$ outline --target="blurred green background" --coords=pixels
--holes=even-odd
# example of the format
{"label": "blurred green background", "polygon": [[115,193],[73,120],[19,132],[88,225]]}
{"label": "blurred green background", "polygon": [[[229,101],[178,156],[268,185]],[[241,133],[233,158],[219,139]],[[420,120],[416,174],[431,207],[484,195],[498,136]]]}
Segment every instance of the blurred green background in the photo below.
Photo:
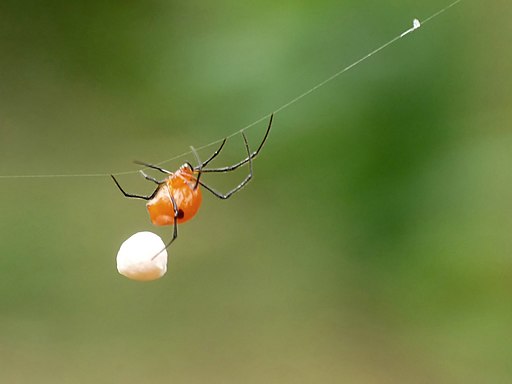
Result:
{"label": "blurred green background", "polygon": [[[121,242],[137,231],[152,230],[168,240],[172,229],[152,227],[142,201],[124,199],[108,177],[29,179],[0,179],[0,383],[512,383],[512,175],[511,9],[509,1],[475,2],[467,0],[306,98],[277,114],[270,139],[255,164],[254,182],[230,200],[220,201],[206,194],[197,218],[181,226],[179,239],[170,250],[169,271],[163,280],[139,284],[117,274],[114,259]],[[0,175],[135,171],[134,158],[156,163],[226,136],[263,116],[410,27],[414,18],[424,19],[447,5],[448,1],[290,1],[286,2],[188,1],[0,1]],[[246,169],[233,175],[208,175],[204,180],[219,190],[228,190],[245,176]],[[234,136],[216,165],[231,164],[244,155],[242,139]],[[133,193],[149,193],[154,186],[132,173],[119,179]],[[265,121],[248,130],[251,145],[256,146],[266,125]],[[172,170],[191,157],[166,163]],[[204,159],[215,147],[199,152]]]}

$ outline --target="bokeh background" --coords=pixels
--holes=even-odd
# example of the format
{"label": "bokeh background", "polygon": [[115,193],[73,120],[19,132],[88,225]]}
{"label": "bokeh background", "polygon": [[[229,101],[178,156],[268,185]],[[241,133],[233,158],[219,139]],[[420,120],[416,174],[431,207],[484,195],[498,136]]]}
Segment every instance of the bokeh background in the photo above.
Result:
{"label": "bokeh background", "polygon": [[[153,228],[142,201],[124,199],[108,177],[0,179],[0,383],[512,383],[512,154],[511,8],[509,1],[479,2],[465,0],[422,28],[277,115],[270,139],[255,164],[255,180],[242,192],[225,202],[205,194],[199,216],[180,227],[180,237],[170,250],[169,270],[164,279],[139,284],[117,274],[114,259],[121,242],[137,231],[152,230],[168,240],[171,228]],[[224,137],[267,114],[411,26],[413,18],[425,18],[447,5],[448,1],[231,1],[0,1],[0,175],[103,173],[138,170],[132,159],[159,162]],[[216,165],[230,164],[244,155],[241,137],[232,137]],[[228,190],[245,176],[246,169],[233,175],[210,175],[204,180],[219,190]],[[129,191],[147,194],[154,187],[134,173],[119,178]],[[254,147],[260,141],[266,125],[264,121],[247,131]],[[191,157],[183,157],[164,164],[172,170]],[[204,158],[215,148],[210,146],[199,153]]]}

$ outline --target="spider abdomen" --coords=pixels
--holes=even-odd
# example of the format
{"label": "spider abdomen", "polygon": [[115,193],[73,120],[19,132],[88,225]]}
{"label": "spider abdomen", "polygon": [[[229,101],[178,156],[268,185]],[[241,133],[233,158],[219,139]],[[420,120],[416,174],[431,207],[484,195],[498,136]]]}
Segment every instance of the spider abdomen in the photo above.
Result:
{"label": "spider abdomen", "polygon": [[178,215],[177,220],[179,224],[183,223],[191,219],[197,212],[202,201],[202,197],[200,187],[194,185],[195,181],[191,172],[182,168],[168,178],[160,186],[154,197],[150,200],[146,204],[152,223],[157,226],[174,225],[174,207],[170,195],[175,200],[178,211]]}

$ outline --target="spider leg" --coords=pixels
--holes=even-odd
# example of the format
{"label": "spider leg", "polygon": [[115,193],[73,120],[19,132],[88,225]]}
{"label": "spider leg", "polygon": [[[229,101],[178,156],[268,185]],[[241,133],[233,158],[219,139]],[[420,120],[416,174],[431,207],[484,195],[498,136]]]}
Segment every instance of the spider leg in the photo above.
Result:
{"label": "spider leg", "polygon": [[143,162],[141,161],[137,161],[137,160],[133,163],[157,170],[165,174],[171,175],[173,173],[160,167],[159,166],[148,163]]}
{"label": "spider leg", "polygon": [[[256,151],[252,153],[249,152],[247,158],[233,165],[219,168],[202,169],[202,172],[206,173],[211,172],[227,172],[235,170],[241,166],[249,162],[256,157],[264,145],[267,139],[271,129],[273,118],[273,113],[270,117],[268,126],[264,136],[261,142]],[[245,135],[243,140],[246,140]],[[223,147],[221,146],[218,151]],[[204,167],[204,162],[203,165]],[[242,133],[243,136],[243,132]]]}
{"label": "spider leg", "polygon": [[173,205],[174,216],[173,221],[173,235],[171,239],[167,244],[165,248],[166,249],[175,241],[178,236],[178,224],[177,219],[178,221],[179,210],[177,206],[177,204],[173,196],[169,193],[169,189],[167,189],[168,195]]}
{"label": "spider leg", "polygon": [[173,220],[173,235],[171,239],[165,246],[165,247],[154,256],[153,255],[152,260],[154,259],[170,246],[177,238],[178,236],[178,221],[177,223],[179,212],[178,207],[176,202],[172,195],[170,193],[168,188],[167,187],[167,192],[173,206],[174,215]]}
{"label": "spider leg", "polygon": [[139,171],[145,179],[153,182],[159,185],[164,181],[160,181],[148,175],[142,170]]}
{"label": "spider leg", "polygon": [[204,162],[201,162],[201,161],[197,152],[195,148],[192,145],[190,148],[195,157],[197,162],[199,165],[195,166],[195,167],[190,164],[192,163],[186,162],[186,163],[190,168],[191,170],[196,172],[198,173],[193,190],[197,189],[198,185],[199,185],[203,167],[205,166],[217,156],[221,151],[227,140],[227,138],[224,138],[221,143],[220,147]]}
{"label": "spider leg", "polygon": [[224,138],[221,143],[220,147],[204,162],[199,166],[196,168],[202,168],[204,167],[216,157],[220,153],[224,146],[227,140],[227,138]]}
{"label": "spider leg", "polygon": [[225,194],[223,194],[210,187],[202,182],[199,181],[199,184],[207,190],[217,197],[221,199],[227,199],[240,190],[250,181],[253,175],[252,160],[253,157],[250,156],[250,151],[248,142],[245,134],[242,131],[242,135],[248,155],[247,161],[249,164],[249,173],[243,181],[237,186]]}
{"label": "spider leg", "polygon": [[[200,164],[196,167],[192,167],[190,168],[198,174],[195,179],[195,183],[192,189],[196,190],[200,182],[200,178],[202,173],[202,168],[204,165],[204,163],[202,163],[196,150],[192,145],[190,148],[194,155],[198,164]],[[225,138],[221,146],[206,162],[211,161],[214,157],[218,155],[218,154],[222,148],[226,140]]]}
{"label": "spider leg", "polygon": [[130,198],[136,198],[146,200],[151,200],[155,195],[158,190],[158,188],[156,188],[154,192],[150,195],[146,196],[142,195],[132,194],[125,192],[124,190],[113,175],[111,175],[112,178],[119,189],[123,194],[125,197]]}

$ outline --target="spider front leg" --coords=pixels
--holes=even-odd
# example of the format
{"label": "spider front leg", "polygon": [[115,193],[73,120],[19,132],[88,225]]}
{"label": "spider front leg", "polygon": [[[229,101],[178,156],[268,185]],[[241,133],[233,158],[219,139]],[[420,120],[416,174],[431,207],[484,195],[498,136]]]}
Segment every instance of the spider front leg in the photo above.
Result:
{"label": "spider front leg", "polygon": [[196,190],[200,183],[200,178],[202,173],[202,169],[210,162],[217,157],[223,148],[228,138],[224,138],[221,143],[220,147],[204,162],[201,161],[197,151],[193,146],[190,146],[191,151],[194,155],[196,159],[198,165],[194,167],[190,162],[184,163],[189,167],[191,171],[197,173],[197,177],[195,177],[195,182],[192,188],[194,190]]}
{"label": "spider front leg", "polygon": [[[198,163],[201,165],[198,167],[203,168],[216,157],[220,153],[224,146],[227,140],[227,138],[224,138],[221,143],[220,147],[204,162],[202,163]],[[197,160],[199,160],[198,156],[196,156]]]}
{"label": "spider front leg", "polygon": [[227,199],[240,190],[251,180],[253,175],[252,158],[250,152],[249,146],[246,135],[242,131],[242,135],[244,142],[248,155],[249,173],[243,181],[237,186],[225,194],[223,194],[215,190],[204,183],[200,181],[199,182],[200,185],[217,197],[221,199]]}
{"label": "spider front leg", "polygon": [[[219,173],[233,171],[237,169],[241,166],[249,162],[257,156],[263,147],[266,142],[270,132],[272,126],[273,118],[273,113],[270,117],[268,126],[264,136],[260,144],[256,150],[252,153],[249,152],[247,157],[234,165],[217,168],[213,168],[207,169],[203,168],[211,159],[201,165],[202,172],[206,173],[211,172],[215,172]],[[219,152],[224,144],[224,141],[223,143],[217,152]],[[219,153],[214,153],[214,157]],[[242,136],[244,134],[242,130],[241,132]],[[196,171],[198,168],[196,166]]]}
{"label": "spider front leg", "polygon": [[[190,168],[192,172],[197,172],[197,177],[195,178],[195,182],[193,188],[191,189],[196,190],[200,183],[200,179],[202,172],[202,168],[204,165],[204,163],[202,163],[196,150],[193,146],[190,146],[191,150],[195,157],[198,164],[200,164],[196,167],[194,167],[189,163],[187,163]],[[211,161],[214,157],[218,155],[218,154],[222,148],[226,140],[225,138],[221,146],[207,161],[207,162]]]}

